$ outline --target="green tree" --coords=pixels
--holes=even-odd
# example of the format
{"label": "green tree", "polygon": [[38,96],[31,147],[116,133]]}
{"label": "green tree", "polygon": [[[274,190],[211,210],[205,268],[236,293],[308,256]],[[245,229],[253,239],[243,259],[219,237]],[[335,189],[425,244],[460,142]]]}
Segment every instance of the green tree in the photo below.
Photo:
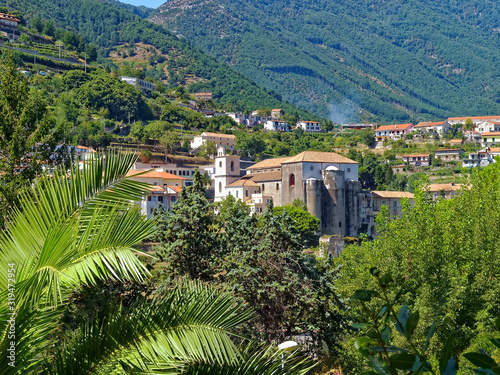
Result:
{"label": "green tree", "polygon": [[3,226],[4,220],[12,209],[16,208],[20,190],[32,183],[35,177],[42,172],[43,163],[48,166],[52,165],[54,161],[53,154],[58,143],[63,140],[63,129],[54,128],[54,119],[48,111],[41,93],[37,92],[30,92],[27,80],[22,73],[18,72],[13,61],[9,58],[6,63],[0,66],[0,113],[0,226]]}
{"label": "green tree", "polygon": [[465,121],[464,125],[464,129],[470,131],[474,130],[475,126],[474,123],[470,117],[468,117]]}
{"label": "green tree", "polygon": [[282,215],[284,210],[286,210],[293,220],[295,229],[299,232],[300,238],[302,244],[311,246],[317,245],[317,239],[315,236],[315,234],[319,229],[320,220],[315,217],[302,207],[293,206],[286,206],[274,207],[274,214],[280,216]]}

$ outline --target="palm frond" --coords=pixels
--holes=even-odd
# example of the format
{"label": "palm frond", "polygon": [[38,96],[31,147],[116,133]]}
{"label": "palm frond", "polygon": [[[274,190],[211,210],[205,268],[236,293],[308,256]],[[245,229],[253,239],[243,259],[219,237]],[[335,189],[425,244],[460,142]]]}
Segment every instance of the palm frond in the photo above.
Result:
{"label": "palm frond", "polygon": [[150,367],[161,366],[177,372],[190,363],[199,362],[238,365],[242,359],[240,352],[231,339],[231,330],[249,320],[254,315],[235,301],[232,295],[211,289],[201,284],[189,284],[172,292],[168,296],[144,302],[127,315],[123,314],[123,309],[117,308],[101,326],[93,325],[85,328],[79,341],[75,344],[63,347],[53,361],[57,373],[76,374],[99,373],[103,371],[107,373],[123,373],[124,368],[137,368],[147,372]]}

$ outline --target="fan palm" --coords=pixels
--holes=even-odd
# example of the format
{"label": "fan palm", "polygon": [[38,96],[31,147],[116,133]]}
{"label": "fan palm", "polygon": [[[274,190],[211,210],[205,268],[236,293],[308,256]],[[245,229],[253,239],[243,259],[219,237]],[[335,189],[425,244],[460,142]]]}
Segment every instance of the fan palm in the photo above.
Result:
{"label": "fan palm", "polygon": [[[125,373],[180,373],[209,366],[214,369],[237,369],[249,361],[256,364],[256,353],[240,352],[230,338],[230,331],[253,316],[233,300],[230,294],[214,291],[200,284],[193,284],[177,289],[167,296],[142,302],[126,315],[120,307],[116,307],[101,321],[84,326],[73,341],[55,343],[54,334],[58,328],[59,317],[67,305],[68,297],[78,286],[106,279],[142,281],[149,273],[137,257],[132,246],[151,235],[154,223],[143,216],[134,202],[140,200],[149,185],[124,178],[137,159],[134,155],[116,155],[110,153],[85,164],[81,172],[74,168],[69,171],[56,170],[52,176],[40,179],[32,188],[20,197],[20,206],[7,220],[7,229],[0,233],[0,262],[5,268],[0,274],[0,345],[2,374],[52,373],[56,374]],[[304,372],[309,364],[303,361],[291,362],[292,366],[276,371],[264,372],[255,367],[255,373]],[[273,355],[264,350],[262,360],[276,368]],[[15,342],[14,357],[5,355],[12,347]]]}

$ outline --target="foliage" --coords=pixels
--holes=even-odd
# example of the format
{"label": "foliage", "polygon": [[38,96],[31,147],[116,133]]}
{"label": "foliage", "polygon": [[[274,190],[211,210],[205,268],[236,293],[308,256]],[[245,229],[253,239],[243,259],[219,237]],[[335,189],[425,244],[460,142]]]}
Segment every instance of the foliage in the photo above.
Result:
{"label": "foliage", "polygon": [[[377,218],[377,238],[372,242],[364,241],[361,247],[347,247],[341,255],[342,275],[337,286],[344,296],[350,295],[361,286],[372,290],[374,283],[367,273],[367,267],[377,267],[383,275],[389,273],[400,288],[398,301],[401,305],[406,304],[411,311],[420,311],[420,324],[414,334],[416,342],[421,345],[425,342],[426,332],[432,324],[436,310],[441,314],[437,317],[435,340],[431,340],[429,350],[432,355],[439,353],[445,336],[451,335],[455,337],[452,347],[453,353],[459,353],[472,346],[492,331],[494,318],[500,310],[500,300],[496,292],[500,286],[495,275],[499,267],[498,260],[498,232],[494,229],[499,218],[498,214],[500,178],[499,166],[492,165],[482,171],[474,171],[462,190],[454,199],[433,201],[426,196],[425,185],[423,190],[416,189],[413,209],[405,202],[402,217],[391,220],[384,216]],[[486,216],[490,225],[483,225]]]}
{"label": "foliage", "polygon": [[54,153],[57,144],[63,140],[63,129],[54,126],[53,118],[46,108],[46,102],[41,94],[30,90],[26,78],[18,71],[12,60],[8,59],[6,63],[0,66],[0,74],[3,78],[0,82],[0,148],[1,152],[0,163],[0,227],[3,227],[4,221],[12,209],[16,207],[19,201],[20,190],[32,183],[37,174],[42,172],[43,164],[49,167],[63,158],[62,149],[58,159]]}
{"label": "foliage", "polygon": [[302,207],[297,207],[294,205],[289,206],[273,207],[274,215],[281,216],[284,210],[286,210],[293,220],[293,224],[295,228],[298,232],[301,238],[301,242],[307,245],[317,245],[317,239],[315,238],[315,234],[319,229],[320,220],[315,217]]}

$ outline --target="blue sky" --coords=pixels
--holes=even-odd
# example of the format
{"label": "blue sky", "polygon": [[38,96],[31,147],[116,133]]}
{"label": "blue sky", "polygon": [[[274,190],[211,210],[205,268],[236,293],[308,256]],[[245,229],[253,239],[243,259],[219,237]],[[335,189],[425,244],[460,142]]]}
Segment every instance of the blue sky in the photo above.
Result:
{"label": "blue sky", "polygon": [[134,5],[137,6],[142,5],[153,8],[157,8],[164,3],[168,1],[166,0],[120,0],[121,2]]}

